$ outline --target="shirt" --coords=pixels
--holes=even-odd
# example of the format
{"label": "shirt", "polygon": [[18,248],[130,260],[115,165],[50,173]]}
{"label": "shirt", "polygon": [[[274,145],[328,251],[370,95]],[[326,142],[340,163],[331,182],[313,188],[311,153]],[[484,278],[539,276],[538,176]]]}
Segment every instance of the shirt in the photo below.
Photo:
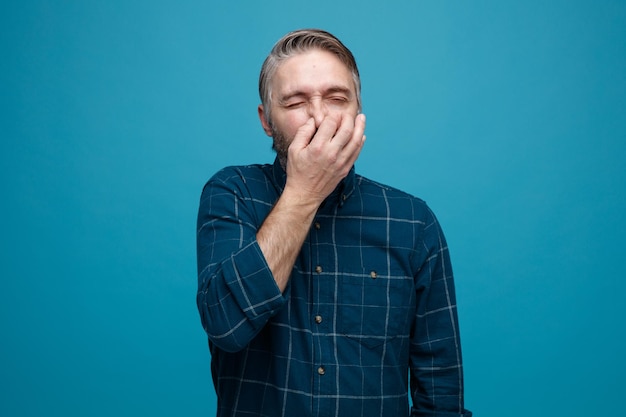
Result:
{"label": "shirt", "polygon": [[[198,281],[197,304],[212,356],[211,369],[218,402],[217,416],[402,416],[472,416],[464,407],[462,361],[453,276],[446,242],[438,222],[424,201],[356,174],[354,168],[320,207],[294,266],[287,289],[281,294],[256,239],[256,233],[279,197],[286,183],[286,173],[276,159],[274,164],[228,167],[215,174],[204,187],[200,201],[197,228]],[[413,407],[409,409],[408,392],[412,395]]]}

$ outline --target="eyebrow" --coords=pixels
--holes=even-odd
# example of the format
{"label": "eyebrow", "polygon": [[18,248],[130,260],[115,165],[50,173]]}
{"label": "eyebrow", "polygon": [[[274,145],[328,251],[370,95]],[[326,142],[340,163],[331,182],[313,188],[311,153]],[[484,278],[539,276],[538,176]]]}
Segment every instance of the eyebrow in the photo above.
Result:
{"label": "eyebrow", "polygon": [[[349,98],[353,97],[352,91],[347,87],[337,85],[326,88],[323,92],[323,96],[331,95],[337,93],[345,94]],[[279,103],[284,103],[295,97],[305,97],[309,94],[303,91],[298,90],[296,91],[288,93],[278,98]]]}

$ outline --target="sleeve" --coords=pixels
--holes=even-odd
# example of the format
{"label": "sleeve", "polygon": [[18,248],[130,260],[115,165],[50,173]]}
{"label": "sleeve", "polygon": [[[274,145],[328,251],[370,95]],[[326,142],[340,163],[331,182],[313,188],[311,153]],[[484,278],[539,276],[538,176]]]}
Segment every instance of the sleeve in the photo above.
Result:
{"label": "sleeve", "polygon": [[472,413],[464,408],[462,359],[454,283],[448,247],[439,224],[431,211],[427,209],[427,218],[424,227],[420,260],[421,264],[416,275],[417,298],[418,306],[413,326],[410,348],[410,387],[412,400],[411,417],[471,417]]}
{"label": "sleeve", "polygon": [[202,324],[211,342],[220,349],[230,352],[238,351],[246,347],[285,302],[256,240],[256,233],[260,225],[255,214],[252,199],[245,195],[248,191],[242,178],[238,175],[227,175],[223,172],[213,177],[204,187],[200,202],[197,225],[197,249],[198,277],[197,304]]}

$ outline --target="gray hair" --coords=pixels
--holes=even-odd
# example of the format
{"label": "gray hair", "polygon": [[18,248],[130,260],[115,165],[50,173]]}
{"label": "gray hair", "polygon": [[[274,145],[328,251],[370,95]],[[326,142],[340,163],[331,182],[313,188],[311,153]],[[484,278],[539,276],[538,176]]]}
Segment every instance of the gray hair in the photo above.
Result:
{"label": "gray hair", "polygon": [[317,29],[303,29],[290,32],[278,40],[265,60],[262,66],[259,78],[259,93],[266,120],[271,124],[271,110],[272,96],[271,81],[278,67],[286,60],[292,56],[312,50],[317,49],[329,52],[336,56],[350,71],[352,75],[355,87],[357,103],[360,112],[361,106],[361,87],[360,78],[356,62],[354,57],[350,50],[336,37],[328,32]]}

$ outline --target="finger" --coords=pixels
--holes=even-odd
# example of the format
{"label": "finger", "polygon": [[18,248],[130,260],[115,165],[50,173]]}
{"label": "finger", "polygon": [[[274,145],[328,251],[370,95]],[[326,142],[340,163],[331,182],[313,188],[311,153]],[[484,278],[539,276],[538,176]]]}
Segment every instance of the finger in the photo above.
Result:
{"label": "finger", "polygon": [[354,123],[354,127],[351,132],[351,135],[344,147],[345,151],[349,153],[362,146],[365,139],[365,135],[364,134],[366,122],[366,118],[364,114],[359,114],[355,119]]}
{"label": "finger", "polygon": [[355,125],[355,121],[353,117],[346,114],[341,114],[340,124],[331,141],[332,144],[341,149],[350,141],[354,130]]}
{"label": "finger", "polygon": [[319,126],[314,136],[313,141],[317,141],[321,144],[330,142],[333,138],[337,131],[340,125],[341,120],[337,120],[337,118],[333,116],[326,116]]}
{"label": "finger", "polygon": [[315,132],[315,122],[313,118],[311,118],[298,129],[290,146],[296,149],[302,149],[306,147],[311,141]]}
{"label": "finger", "polygon": [[362,113],[358,115],[357,116],[355,120],[355,125],[354,134],[357,138],[360,137],[364,137],[364,133],[366,124],[366,116]]}
{"label": "finger", "polygon": [[342,156],[346,162],[351,165],[355,162],[359,155],[366,139],[366,136],[364,135],[365,125],[365,115],[361,114],[356,117],[352,134],[351,138],[341,151]]}

